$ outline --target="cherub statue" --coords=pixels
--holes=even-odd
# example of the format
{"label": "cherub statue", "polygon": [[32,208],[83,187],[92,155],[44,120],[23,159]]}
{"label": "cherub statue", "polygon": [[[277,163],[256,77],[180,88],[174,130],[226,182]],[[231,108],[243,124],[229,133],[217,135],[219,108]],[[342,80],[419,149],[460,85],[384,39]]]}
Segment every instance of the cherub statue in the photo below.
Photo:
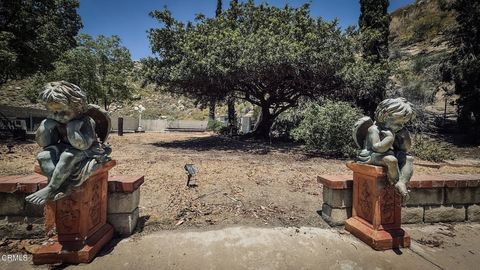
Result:
{"label": "cherub statue", "polygon": [[375,112],[375,122],[369,117],[363,117],[354,125],[353,136],[355,141],[361,150],[357,158],[357,162],[375,165],[384,166],[387,168],[387,177],[390,184],[395,186],[396,190],[403,196],[404,201],[409,199],[407,185],[413,174],[413,157],[407,154],[411,146],[411,139],[408,131],[405,127],[406,123],[413,119],[415,115],[412,109],[412,104],[403,98],[397,98],[383,100],[378,106]]}
{"label": "cherub statue", "polygon": [[48,83],[39,97],[51,115],[42,121],[36,132],[36,140],[43,150],[36,156],[42,171],[48,178],[47,186],[26,197],[27,201],[34,204],[43,204],[50,199],[56,200],[68,195],[72,189],[81,185],[99,165],[109,160],[108,156],[111,152],[110,147],[105,144],[111,127],[110,119],[107,113],[95,105],[87,104],[86,94],[76,85],[63,81]]}

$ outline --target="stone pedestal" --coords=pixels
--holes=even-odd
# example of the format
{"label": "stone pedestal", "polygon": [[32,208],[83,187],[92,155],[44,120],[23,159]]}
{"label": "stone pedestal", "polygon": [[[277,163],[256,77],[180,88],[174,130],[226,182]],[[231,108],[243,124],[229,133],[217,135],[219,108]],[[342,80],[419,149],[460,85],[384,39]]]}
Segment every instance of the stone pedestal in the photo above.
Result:
{"label": "stone pedestal", "polygon": [[353,172],[353,198],[352,217],[347,220],[345,225],[345,229],[377,251],[410,246],[410,237],[401,227],[401,196],[395,191],[394,187],[387,184],[386,173],[383,167],[359,164],[352,162],[348,162],[347,165]]}
{"label": "stone pedestal", "polygon": [[43,244],[33,255],[33,264],[70,263],[76,264],[90,262],[105,244],[109,242],[113,235],[113,229],[111,225],[107,223],[107,217],[108,171],[115,165],[115,161],[109,161],[95,171],[89,179],[88,179],[70,195],[56,201],[49,201],[45,207],[45,216],[46,232],[56,229],[56,235]]}

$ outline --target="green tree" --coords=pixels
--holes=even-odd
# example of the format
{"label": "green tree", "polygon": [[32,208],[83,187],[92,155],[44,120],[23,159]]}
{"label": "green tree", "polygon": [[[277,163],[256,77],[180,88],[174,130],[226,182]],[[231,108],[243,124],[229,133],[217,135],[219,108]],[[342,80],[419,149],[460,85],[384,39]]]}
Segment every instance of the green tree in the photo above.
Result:
{"label": "green tree", "polygon": [[329,96],[340,97],[344,94],[342,80],[338,72],[352,59],[350,40],[339,28],[336,22],[327,22],[321,19],[315,19],[310,16],[308,4],[298,8],[278,8],[263,4],[257,6],[251,1],[238,5],[238,19],[234,28],[227,15],[209,19],[199,17],[196,24],[186,25],[175,20],[168,10],[155,11],[150,14],[162,23],[162,27],[150,30],[149,38],[156,57],[143,61],[150,79],[160,84],[167,84],[170,91],[195,96],[213,96],[224,97],[233,92],[235,98],[242,99],[260,107],[261,114],[253,134],[267,139],[274,120],[278,115],[289,108],[296,106],[300,97],[305,96],[312,98]]}
{"label": "green tree", "polygon": [[18,55],[10,46],[12,39],[14,39],[14,35],[10,32],[0,32],[0,84],[5,82],[9,78],[13,78],[13,72],[15,68]]}
{"label": "green tree", "polygon": [[77,38],[78,46],[64,53],[59,60],[54,63],[55,70],[49,73],[43,74],[39,74],[34,78],[33,83],[34,90],[38,91],[38,87],[47,81],[58,80],[65,80],[77,85],[87,92],[88,98],[90,103],[102,104],[107,111],[110,103],[128,99],[131,95],[131,89],[129,82],[133,69],[133,63],[128,49],[122,46],[119,36],[106,37],[101,35],[95,39],[86,34],[80,34]]}
{"label": "green tree", "polygon": [[[387,10],[389,5],[389,0],[360,0],[361,13],[359,19],[359,38],[363,60],[357,66],[357,70],[364,76],[368,76],[371,80],[369,84],[365,85],[361,80],[364,79],[360,76],[355,76],[360,79],[353,83],[357,85],[358,93],[356,100],[357,105],[363,109],[368,115],[373,115],[375,109],[379,102],[385,98],[386,89],[388,81],[389,72],[388,57],[388,42],[390,18]],[[361,71],[358,67],[366,68]],[[374,86],[374,88],[366,88],[366,87]]]}
{"label": "green tree", "polygon": [[76,46],[75,37],[82,26],[80,16],[76,13],[80,3],[76,0],[10,0],[0,2],[0,67],[0,83],[3,83],[10,79],[20,78],[34,73],[38,71],[48,71],[53,69],[52,63],[64,52]]}
{"label": "green tree", "polygon": [[388,12],[389,0],[360,0],[360,5],[361,11],[359,19],[359,27],[362,34],[362,38],[363,56],[368,59],[374,62],[380,62],[388,58],[388,42],[390,18]]}
{"label": "green tree", "polygon": [[216,11],[215,10],[216,17],[220,16],[222,13],[222,0],[217,0]]}
{"label": "green tree", "polygon": [[469,133],[470,137],[474,143],[480,143],[480,4],[478,1],[458,0],[452,3],[453,10],[456,11],[456,19],[458,26],[451,36],[451,40],[452,48],[455,48],[450,61],[452,68],[453,81],[455,82],[455,92],[459,95],[458,104],[458,123],[461,128]]}
{"label": "green tree", "polygon": [[[229,127],[232,132],[236,132],[236,127],[235,129],[237,123],[236,119],[235,104],[235,100],[234,93],[232,93],[227,96],[227,109],[228,121]],[[231,0],[230,3],[230,7],[228,11],[227,17],[231,22],[232,27],[236,27],[238,16],[238,10],[237,12],[238,4],[238,0]]]}
{"label": "green tree", "polygon": [[[209,115],[209,121],[215,121],[215,112],[217,100],[217,97],[213,95],[209,98],[209,112],[208,117]],[[215,16],[217,17],[221,16],[222,12],[222,0],[217,0],[217,3],[215,12]]]}

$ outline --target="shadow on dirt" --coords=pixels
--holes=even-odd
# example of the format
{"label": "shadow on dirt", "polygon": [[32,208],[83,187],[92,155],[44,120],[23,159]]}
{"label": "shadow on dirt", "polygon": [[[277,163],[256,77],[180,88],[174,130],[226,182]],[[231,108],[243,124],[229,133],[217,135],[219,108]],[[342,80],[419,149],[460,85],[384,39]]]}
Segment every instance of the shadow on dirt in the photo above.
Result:
{"label": "shadow on dirt", "polygon": [[285,153],[304,153],[300,147],[301,145],[297,143],[287,142],[266,142],[252,139],[232,138],[216,135],[207,137],[193,138],[186,140],[179,140],[168,142],[158,142],[151,144],[157,147],[189,150],[196,151],[224,151],[245,152],[253,154],[265,155],[273,151]]}

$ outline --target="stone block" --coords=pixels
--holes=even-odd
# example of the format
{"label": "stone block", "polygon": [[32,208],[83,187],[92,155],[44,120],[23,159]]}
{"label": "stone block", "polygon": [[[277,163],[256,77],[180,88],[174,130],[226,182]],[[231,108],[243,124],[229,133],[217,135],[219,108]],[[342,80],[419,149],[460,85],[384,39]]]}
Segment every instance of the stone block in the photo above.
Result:
{"label": "stone block", "polygon": [[401,222],[405,224],[420,223],[424,222],[423,221],[424,213],[424,208],[422,207],[402,207],[401,216]]}
{"label": "stone block", "polygon": [[442,205],[444,200],[444,189],[442,188],[420,188],[416,189],[412,189],[410,193],[410,198],[406,203],[407,206],[414,206],[437,205]]}
{"label": "stone block", "polygon": [[460,222],[465,221],[466,217],[466,208],[462,205],[451,205],[447,206],[425,206],[424,222],[428,223],[443,222]]}
{"label": "stone block", "polygon": [[476,204],[474,205],[472,205],[468,206],[467,211],[467,215],[468,221],[476,222],[480,222],[480,205]]}
{"label": "stone block", "polygon": [[0,216],[15,215],[22,215],[24,214],[25,206],[25,195],[22,193],[0,193]]}
{"label": "stone block", "polygon": [[446,204],[475,204],[480,203],[480,187],[460,187],[456,188],[446,188],[445,195],[445,200]]}
{"label": "stone block", "polygon": [[352,188],[348,189],[332,189],[328,187],[324,186],[323,189],[323,202],[334,208],[341,208],[352,207],[352,193],[353,189]]}
{"label": "stone block", "polygon": [[138,207],[140,198],[140,190],[139,188],[134,191],[129,193],[119,192],[108,193],[108,214],[115,213],[130,213],[134,211]]}
{"label": "stone block", "polygon": [[37,205],[30,203],[25,203],[25,215],[31,217],[43,217],[44,215],[44,205]]}
{"label": "stone block", "polygon": [[108,214],[108,221],[114,228],[117,233],[123,236],[127,236],[131,234],[134,230],[136,226],[138,220],[139,214],[139,210],[137,207],[133,212],[129,213]]}
{"label": "stone block", "polygon": [[322,218],[331,226],[339,226],[344,225],[346,220],[352,216],[352,209],[351,207],[343,208],[333,208],[329,205],[325,203],[323,203],[322,208]]}

